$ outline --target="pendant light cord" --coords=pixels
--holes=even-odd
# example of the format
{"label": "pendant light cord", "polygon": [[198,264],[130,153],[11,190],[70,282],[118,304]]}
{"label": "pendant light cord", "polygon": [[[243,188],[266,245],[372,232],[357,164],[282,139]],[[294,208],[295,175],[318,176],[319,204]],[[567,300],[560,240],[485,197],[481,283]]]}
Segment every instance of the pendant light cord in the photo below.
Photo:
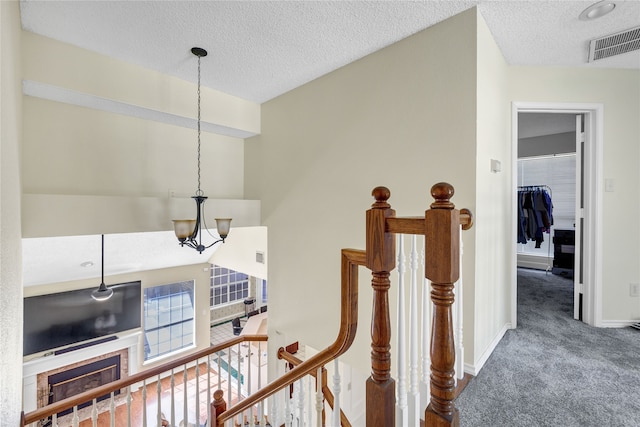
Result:
{"label": "pendant light cord", "polygon": [[201,82],[201,66],[201,57],[202,56],[198,55],[198,70],[197,93],[198,100],[197,105],[198,109],[197,110],[197,172],[198,186],[196,194],[198,197],[203,195],[201,188],[201,169],[200,164],[201,142],[201,88],[200,90]]}

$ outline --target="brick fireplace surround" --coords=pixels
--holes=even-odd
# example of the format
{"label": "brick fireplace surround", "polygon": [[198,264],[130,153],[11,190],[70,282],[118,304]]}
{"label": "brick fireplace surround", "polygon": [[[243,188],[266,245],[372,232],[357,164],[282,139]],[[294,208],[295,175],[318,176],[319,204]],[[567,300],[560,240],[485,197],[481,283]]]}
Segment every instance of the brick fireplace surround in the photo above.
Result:
{"label": "brick fireplace surround", "polygon": [[65,353],[40,357],[23,363],[23,382],[24,386],[23,393],[24,411],[29,412],[46,405],[48,398],[48,376],[52,375],[116,355],[120,355],[120,377],[122,378],[138,372],[138,354],[139,342],[141,334],[137,332],[114,340],[82,348]]}

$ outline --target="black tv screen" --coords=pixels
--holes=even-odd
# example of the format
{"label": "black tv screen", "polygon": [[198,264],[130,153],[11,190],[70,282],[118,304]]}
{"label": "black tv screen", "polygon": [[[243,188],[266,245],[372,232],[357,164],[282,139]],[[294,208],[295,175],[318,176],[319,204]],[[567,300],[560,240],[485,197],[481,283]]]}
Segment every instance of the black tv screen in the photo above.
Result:
{"label": "black tv screen", "polygon": [[107,286],[114,291],[112,297],[105,301],[96,301],[90,295],[97,287],[24,298],[24,356],[37,353],[137,328],[141,327],[141,281],[137,281]]}

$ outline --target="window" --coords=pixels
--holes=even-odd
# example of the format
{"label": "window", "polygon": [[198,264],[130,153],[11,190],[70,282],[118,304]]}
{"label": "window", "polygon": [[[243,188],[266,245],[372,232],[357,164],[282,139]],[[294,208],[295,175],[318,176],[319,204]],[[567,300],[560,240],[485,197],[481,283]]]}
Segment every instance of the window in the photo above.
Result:
{"label": "window", "polygon": [[268,300],[267,280],[263,279],[257,279],[257,285],[261,290],[261,303],[266,304],[267,304]]}
{"label": "window", "polygon": [[144,289],[144,322],[145,344],[145,360],[149,360],[168,353],[190,346],[194,344],[194,281],[181,282],[153,287]]}
{"label": "window", "polygon": [[232,302],[244,300],[249,294],[249,284],[248,275],[229,269],[212,264],[211,273],[210,303],[211,307],[224,305]]}

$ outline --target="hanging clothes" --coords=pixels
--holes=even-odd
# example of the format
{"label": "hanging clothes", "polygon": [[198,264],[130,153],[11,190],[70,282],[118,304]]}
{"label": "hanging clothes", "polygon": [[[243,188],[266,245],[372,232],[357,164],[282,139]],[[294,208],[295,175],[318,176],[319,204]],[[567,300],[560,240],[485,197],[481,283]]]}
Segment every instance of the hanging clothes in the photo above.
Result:
{"label": "hanging clothes", "polygon": [[544,233],[549,233],[551,225],[553,225],[553,206],[550,191],[547,191],[548,186],[528,186],[524,187],[519,187],[518,196],[518,243],[526,244],[529,241],[536,241],[535,247],[540,248],[541,244],[544,240]]}

